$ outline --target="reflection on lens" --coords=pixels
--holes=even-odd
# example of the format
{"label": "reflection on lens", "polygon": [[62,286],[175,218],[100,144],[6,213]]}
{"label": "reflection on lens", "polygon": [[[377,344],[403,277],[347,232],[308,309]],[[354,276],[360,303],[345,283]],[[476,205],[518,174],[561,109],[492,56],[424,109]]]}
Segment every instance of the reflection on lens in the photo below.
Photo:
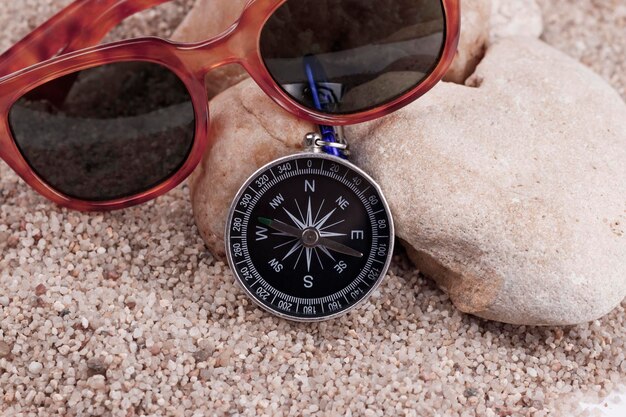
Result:
{"label": "reflection on lens", "polygon": [[109,201],[139,194],[158,185],[173,175],[187,159],[194,141],[195,119],[191,98],[183,82],[168,69],[154,63],[135,62],[110,64],[86,70],[52,81],[37,88],[14,104],[8,117],[13,136],[24,157],[39,177],[56,190],[70,197],[88,201]]}
{"label": "reflection on lens", "polygon": [[[282,5],[267,22],[261,36],[261,52],[270,73],[286,92],[303,105],[326,113],[341,114],[360,112],[393,100],[420,84],[434,69],[439,61],[445,40],[445,21],[443,7],[439,0],[292,0]],[[312,79],[307,74],[311,57],[319,66]],[[321,103],[315,103],[313,89],[322,97]]]}

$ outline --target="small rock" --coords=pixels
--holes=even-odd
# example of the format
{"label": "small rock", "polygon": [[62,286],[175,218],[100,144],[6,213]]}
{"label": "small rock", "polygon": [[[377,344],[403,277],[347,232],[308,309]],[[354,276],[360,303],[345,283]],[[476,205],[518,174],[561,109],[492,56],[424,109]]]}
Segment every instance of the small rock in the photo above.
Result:
{"label": "small rock", "polygon": [[19,241],[19,237],[15,235],[13,235],[9,237],[7,241],[7,247],[10,248],[16,248],[18,245]]}
{"label": "small rock", "polygon": [[478,390],[477,390],[473,388],[469,388],[464,391],[464,395],[466,398],[475,397],[479,394]]}
{"label": "small rock", "polygon": [[7,307],[9,304],[10,303],[10,299],[6,296],[0,296],[0,305]]}
{"label": "small rock", "polygon": [[211,358],[211,352],[205,349],[200,349],[192,354],[196,362],[202,362],[206,361],[210,356]]}
{"label": "small rock", "polygon": [[34,361],[35,362],[31,362],[28,367],[29,372],[34,375],[39,375],[41,372],[43,368],[43,366],[40,362]]}
{"label": "small rock", "polygon": [[0,341],[0,358],[4,358],[8,357],[11,352],[12,349],[10,345],[3,341]]}
{"label": "small rock", "polygon": [[104,376],[100,374],[96,375],[94,375],[89,378],[87,382],[89,387],[95,390],[101,390],[105,388],[106,386],[106,381]]}
{"label": "small rock", "polygon": [[228,348],[225,348],[223,352],[220,353],[216,361],[216,367],[225,367],[229,366],[233,353],[232,349]]}
{"label": "small rock", "polygon": [[40,296],[46,293],[47,289],[45,285],[43,284],[38,284],[35,288],[35,294],[38,296]]}
{"label": "small rock", "polygon": [[104,363],[102,359],[98,358],[92,358],[87,361],[88,374],[91,376],[97,375],[101,375],[105,376],[108,368],[106,364]]}

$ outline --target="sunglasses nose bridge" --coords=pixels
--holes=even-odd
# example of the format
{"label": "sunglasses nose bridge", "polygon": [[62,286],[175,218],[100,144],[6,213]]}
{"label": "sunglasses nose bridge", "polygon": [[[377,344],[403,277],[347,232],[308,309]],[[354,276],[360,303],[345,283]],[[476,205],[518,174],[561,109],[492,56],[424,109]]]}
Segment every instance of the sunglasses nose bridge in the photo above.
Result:
{"label": "sunglasses nose bridge", "polygon": [[247,58],[254,49],[254,42],[250,40],[245,31],[239,30],[236,24],[217,37],[195,45],[183,52],[188,52],[188,56],[189,62],[201,78],[211,71],[225,65],[234,64],[239,64],[245,67],[245,63]]}

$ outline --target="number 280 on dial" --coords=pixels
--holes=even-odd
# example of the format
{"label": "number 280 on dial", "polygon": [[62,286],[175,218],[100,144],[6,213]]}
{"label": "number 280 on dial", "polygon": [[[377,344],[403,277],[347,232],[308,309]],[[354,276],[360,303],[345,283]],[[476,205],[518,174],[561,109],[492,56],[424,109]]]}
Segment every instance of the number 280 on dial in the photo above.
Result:
{"label": "number 280 on dial", "polygon": [[249,296],[261,307],[281,317],[299,321],[319,321],[342,315],[366,300],[386,274],[392,256],[394,231],[391,214],[379,186],[359,168],[337,157],[314,153],[303,153],[274,161],[253,174],[239,191],[230,210],[226,233],[227,257],[237,279]]}

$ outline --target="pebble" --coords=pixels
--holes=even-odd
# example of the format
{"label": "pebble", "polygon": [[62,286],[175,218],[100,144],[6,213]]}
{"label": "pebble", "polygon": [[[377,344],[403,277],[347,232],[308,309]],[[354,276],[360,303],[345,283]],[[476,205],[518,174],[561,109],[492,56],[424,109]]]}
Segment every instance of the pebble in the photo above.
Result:
{"label": "pebble", "polygon": [[6,296],[0,296],[0,305],[7,307],[8,306],[10,301],[8,297]]}
{"label": "pebble", "polygon": [[7,343],[3,341],[0,341],[0,358],[4,358],[8,356],[11,352],[11,346]]}
{"label": "pebble", "polygon": [[43,368],[43,366],[40,362],[34,361],[36,362],[31,362],[28,367],[29,372],[35,375],[39,375],[41,372]]}
{"label": "pebble", "polygon": [[35,294],[38,296],[40,296],[46,293],[47,289],[45,285],[43,284],[38,284],[35,288]]}
{"label": "pebble", "polygon": [[98,358],[92,358],[87,361],[87,367],[91,375],[106,375],[107,370],[107,366],[102,359]]}
{"label": "pebble", "polygon": [[95,390],[100,390],[105,388],[106,387],[106,383],[105,378],[103,375],[95,375],[91,377],[87,380],[89,387]]}

